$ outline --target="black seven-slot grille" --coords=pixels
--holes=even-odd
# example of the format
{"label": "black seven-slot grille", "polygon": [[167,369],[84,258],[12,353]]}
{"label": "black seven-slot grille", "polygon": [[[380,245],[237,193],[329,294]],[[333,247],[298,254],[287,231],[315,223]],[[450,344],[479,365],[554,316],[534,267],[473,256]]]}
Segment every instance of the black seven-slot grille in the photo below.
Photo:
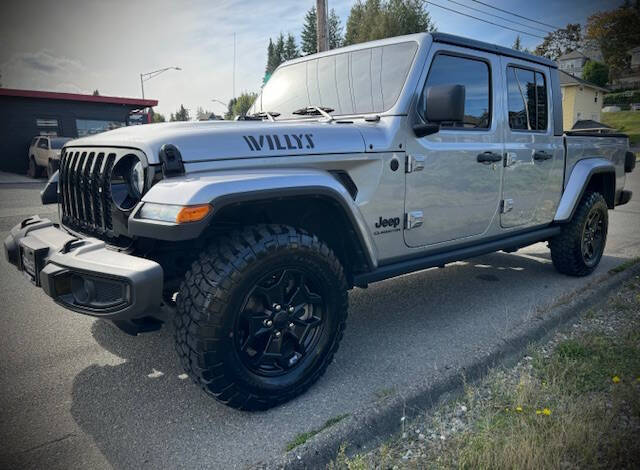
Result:
{"label": "black seven-slot grille", "polygon": [[59,176],[60,205],[63,224],[73,229],[89,234],[109,238],[114,236],[111,209],[110,181],[111,173],[117,154],[112,152],[67,149],[61,157]]}

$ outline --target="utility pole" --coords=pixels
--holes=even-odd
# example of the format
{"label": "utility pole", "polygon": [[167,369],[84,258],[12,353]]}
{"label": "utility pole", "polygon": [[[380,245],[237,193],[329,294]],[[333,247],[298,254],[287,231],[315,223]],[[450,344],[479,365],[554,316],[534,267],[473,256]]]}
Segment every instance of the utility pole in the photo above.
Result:
{"label": "utility pole", "polygon": [[232,98],[236,98],[235,89],[235,85],[236,65],[236,34],[234,31],[234,36],[233,59],[233,89]]}
{"label": "utility pole", "polygon": [[317,22],[317,51],[320,52],[326,51],[329,49],[328,44],[328,28],[327,5],[327,0],[316,0]]}

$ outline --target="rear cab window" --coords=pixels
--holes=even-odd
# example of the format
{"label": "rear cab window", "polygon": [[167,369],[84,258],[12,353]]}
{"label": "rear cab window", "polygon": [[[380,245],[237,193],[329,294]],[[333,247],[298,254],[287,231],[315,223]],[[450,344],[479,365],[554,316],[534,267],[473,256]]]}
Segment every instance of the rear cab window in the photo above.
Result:
{"label": "rear cab window", "polygon": [[[491,126],[491,93],[490,66],[486,61],[479,58],[462,57],[445,53],[438,53],[432,61],[427,80],[421,98],[421,103],[425,102],[427,89],[432,86],[441,85],[459,84],[465,86],[465,109],[463,122],[446,122],[440,124],[443,129],[450,128],[470,130],[488,130]],[[419,107],[424,110],[424,105]],[[420,116],[425,120],[425,116]]]}
{"label": "rear cab window", "polygon": [[508,122],[511,130],[534,132],[545,132],[548,127],[548,111],[547,86],[544,74],[538,71],[523,68],[509,65],[507,71]]}

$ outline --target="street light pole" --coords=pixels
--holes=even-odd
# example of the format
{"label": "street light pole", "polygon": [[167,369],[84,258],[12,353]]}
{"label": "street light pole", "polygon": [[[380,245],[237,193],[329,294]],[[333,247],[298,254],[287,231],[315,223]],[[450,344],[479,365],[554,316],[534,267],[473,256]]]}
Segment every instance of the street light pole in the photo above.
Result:
{"label": "street light pole", "polygon": [[144,89],[144,82],[156,77],[161,74],[169,70],[174,70],[181,71],[182,69],[180,67],[173,66],[167,67],[150,72],[146,73],[140,73],[140,79],[142,96],[143,100],[145,98]]}

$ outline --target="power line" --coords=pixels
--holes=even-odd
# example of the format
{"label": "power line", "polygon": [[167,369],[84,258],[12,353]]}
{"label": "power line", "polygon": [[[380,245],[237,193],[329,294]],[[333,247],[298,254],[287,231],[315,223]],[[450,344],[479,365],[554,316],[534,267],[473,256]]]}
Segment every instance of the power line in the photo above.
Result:
{"label": "power line", "polygon": [[544,40],[544,37],[539,35],[524,31],[520,30],[496,23],[461,12],[451,8],[445,7],[441,5],[436,4],[430,1],[425,1],[425,3],[453,12],[457,14],[475,19],[492,25],[507,29],[527,35],[539,38]]}
{"label": "power line", "polygon": [[556,26],[545,23],[532,19],[526,17],[497,7],[491,5],[483,2],[479,0],[471,0],[477,3],[478,3],[493,9],[509,14],[516,16],[523,19],[543,25],[555,29],[553,30],[560,29],[560,28]]}
{"label": "power line", "polygon": [[492,13],[486,12],[480,9],[469,6],[454,0],[447,0],[450,2],[464,7],[471,10],[476,11],[480,13],[498,18],[502,20],[522,26],[528,28],[543,32],[544,33],[548,33],[550,31],[533,26],[532,26],[501,16]]}

